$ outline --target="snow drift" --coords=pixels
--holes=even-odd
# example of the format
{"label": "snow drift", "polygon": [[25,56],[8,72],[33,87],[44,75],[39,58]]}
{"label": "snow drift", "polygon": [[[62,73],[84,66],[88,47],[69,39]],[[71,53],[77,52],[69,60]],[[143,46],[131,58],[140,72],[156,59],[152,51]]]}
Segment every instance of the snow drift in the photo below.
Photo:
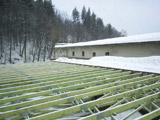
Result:
{"label": "snow drift", "polygon": [[95,66],[108,67],[124,69],[140,71],[149,72],[160,73],[160,56],[141,57],[123,57],[107,56],[103,56],[99,57],[94,57],[88,60],[76,59],[71,59],[62,57],[57,59],[56,61],[63,62],[74,63],[78,64],[91,65]]}

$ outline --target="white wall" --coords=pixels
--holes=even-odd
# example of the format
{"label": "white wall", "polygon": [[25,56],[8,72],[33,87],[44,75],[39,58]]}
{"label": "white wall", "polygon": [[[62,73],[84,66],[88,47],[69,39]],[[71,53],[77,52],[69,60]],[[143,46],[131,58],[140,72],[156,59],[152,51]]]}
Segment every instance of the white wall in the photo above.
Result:
{"label": "white wall", "polygon": [[[63,48],[56,48],[56,58],[59,57],[79,58],[88,59],[92,57],[94,51],[96,54],[96,56],[105,56],[105,52],[109,52],[110,56],[115,56],[132,57],[137,57],[154,56],[160,56],[160,42],[151,42],[149,43],[137,43],[123,44],[111,45],[95,46],[81,47]],[[85,56],[82,56],[82,51],[86,52],[85,53]],[[72,52],[74,51],[75,52],[75,56],[72,56]]]}

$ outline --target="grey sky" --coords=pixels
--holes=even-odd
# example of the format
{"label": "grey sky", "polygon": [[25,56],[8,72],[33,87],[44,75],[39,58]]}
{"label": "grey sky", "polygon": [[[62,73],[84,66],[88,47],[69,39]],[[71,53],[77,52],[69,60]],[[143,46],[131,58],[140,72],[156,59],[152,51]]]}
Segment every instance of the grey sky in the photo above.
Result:
{"label": "grey sky", "polygon": [[128,35],[143,34],[145,33],[160,32],[160,0],[52,0],[52,1],[56,8],[57,8],[61,11],[66,13],[70,18],[71,16],[73,8],[74,10],[75,5],[80,12],[81,12],[83,6],[87,7],[86,8],[90,7],[92,11],[94,11],[97,16],[102,18],[105,25],[109,23],[110,23],[116,28],[119,30],[123,29],[127,31]]}

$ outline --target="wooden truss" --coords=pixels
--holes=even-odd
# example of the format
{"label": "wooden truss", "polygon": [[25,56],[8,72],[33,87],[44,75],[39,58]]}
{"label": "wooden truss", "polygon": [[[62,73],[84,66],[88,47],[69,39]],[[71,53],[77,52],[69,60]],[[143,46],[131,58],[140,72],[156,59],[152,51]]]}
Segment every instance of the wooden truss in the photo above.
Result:
{"label": "wooden truss", "polygon": [[109,119],[114,120],[118,120],[118,114],[132,109],[132,112],[128,113],[123,116],[122,120],[126,120],[133,116],[136,112],[145,111],[140,117],[134,118],[140,120],[146,120],[156,119],[160,118],[160,75],[158,74],[114,69],[80,65],[70,64],[55,62],[50,62],[46,63],[33,63],[10,65],[1,65],[0,68],[0,120],[22,120],[26,119],[31,120],[62,120],[66,119],[73,120],[107,120]]}

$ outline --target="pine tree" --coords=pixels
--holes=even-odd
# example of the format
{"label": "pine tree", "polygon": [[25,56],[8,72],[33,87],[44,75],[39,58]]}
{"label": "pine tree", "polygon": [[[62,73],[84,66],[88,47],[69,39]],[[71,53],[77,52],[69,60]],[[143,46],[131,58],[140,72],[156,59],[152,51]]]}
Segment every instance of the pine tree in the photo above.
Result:
{"label": "pine tree", "polygon": [[97,18],[96,21],[96,27],[97,39],[102,39],[104,28],[104,24],[102,19],[101,18]]}
{"label": "pine tree", "polygon": [[86,9],[84,5],[82,11],[81,16],[82,22],[83,24],[86,18]]}
{"label": "pine tree", "polygon": [[111,32],[113,31],[112,26],[113,25],[109,24],[107,26],[108,31],[107,29],[108,38],[111,38],[113,33]]}
{"label": "pine tree", "polygon": [[96,16],[94,12],[93,12],[91,16],[91,32],[92,40],[93,40],[97,39],[97,35],[96,26],[97,22],[96,24]]}
{"label": "pine tree", "polygon": [[84,21],[84,25],[89,33],[90,33],[91,29],[91,12],[89,7],[88,10],[86,14],[86,17]]}
{"label": "pine tree", "polygon": [[73,22],[76,23],[80,22],[79,12],[78,11],[76,7],[75,7],[72,12]]}

